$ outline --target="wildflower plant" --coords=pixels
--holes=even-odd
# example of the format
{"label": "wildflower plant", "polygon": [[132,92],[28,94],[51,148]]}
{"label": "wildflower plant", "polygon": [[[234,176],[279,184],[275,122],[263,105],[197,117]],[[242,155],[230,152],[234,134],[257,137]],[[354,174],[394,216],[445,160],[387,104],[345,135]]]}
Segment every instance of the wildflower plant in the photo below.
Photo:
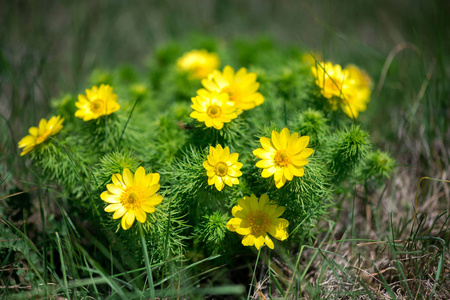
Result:
{"label": "wildflower plant", "polygon": [[[370,135],[357,122],[356,117],[369,107],[371,83],[369,76],[355,66],[342,67],[328,63],[313,65],[301,60],[302,51],[272,51],[273,62],[257,50],[264,41],[257,41],[254,45],[241,41],[228,44],[209,39],[209,54],[203,51],[189,53],[189,49],[204,49],[203,45],[174,42],[158,50],[149,64],[151,68],[145,72],[129,66],[111,70],[94,71],[85,94],[63,96],[53,101],[53,108],[60,116],[41,121],[38,128],[34,126],[18,144],[43,182],[59,184],[71,210],[104,233],[112,248],[126,247],[135,263],[143,263],[144,247],[149,252],[155,277],[162,278],[167,270],[160,265],[173,259],[174,265],[186,258],[219,255],[229,264],[234,264],[236,251],[251,251],[265,246],[275,251],[295,245],[312,242],[317,231],[318,221],[327,218],[327,212],[335,196],[348,188],[350,178],[363,183],[374,178],[381,181],[392,173],[394,163],[383,154],[371,149]],[[216,49],[226,66],[220,71],[218,65],[210,49]],[[208,63],[184,67],[197,56],[205,56]],[[180,68],[193,74],[202,80],[192,80],[180,74]],[[237,66],[236,72],[230,65]]]}
{"label": "wildflower plant", "polygon": [[239,153],[230,153],[229,147],[222,148],[222,147],[219,143],[215,148],[211,146],[207,158],[207,160],[203,162],[203,166],[207,171],[208,181],[208,185],[215,185],[215,187],[219,192],[223,189],[225,185],[231,186],[234,184],[239,184],[239,178],[242,174],[240,170],[244,164],[238,162]]}
{"label": "wildflower plant", "polygon": [[261,159],[256,165],[259,168],[263,169],[261,176],[265,178],[269,177],[273,175],[274,177],[276,187],[280,188],[288,181],[292,180],[294,176],[298,177],[302,177],[305,173],[303,166],[308,164],[307,158],[313,154],[313,148],[306,148],[309,142],[309,136],[298,137],[298,133],[294,133],[291,135],[288,128],[284,128],[279,134],[277,131],[272,131],[271,139],[263,136],[260,140],[262,148],[258,148],[252,152],[257,157]]}
{"label": "wildflower plant", "polygon": [[45,119],[41,119],[38,127],[34,127],[34,126],[29,129],[29,135],[26,136],[19,141],[19,148],[24,148],[22,152],[21,151],[21,156],[25,155],[31,151],[39,145],[47,140],[52,136],[56,134],[63,128],[62,124],[65,119],[58,116],[52,116],[48,121]]}
{"label": "wildflower plant", "polygon": [[340,108],[349,118],[356,119],[361,111],[365,111],[370,98],[371,89],[372,85],[370,77],[363,71],[354,65],[350,65],[343,69],[340,65],[329,62],[323,62],[310,67],[315,78],[315,82],[320,89],[322,95],[330,101],[330,104],[333,110]]}
{"label": "wildflower plant", "polygon": [[268,234],[268,233],[275,238],[282,241],[288,238],[289,234],[285,228],[289,226],[289,222],[285,219],[279,218],[285,210],[285,207],[279,206],[272,202],[270,202],[267,194],[261,195],[259,201],[254,194],[246,197],[238,201],[238,205],[233,207],[232,212],[234,218],[230,219],[227,224],[227,228],[232,231],[244,236],[242,242],[243,246],[254,246],[259,250],[263,245],[267,245],[270,249],[274,249],[274,244]]}
{"label": "wildflower plant", "polygon": [[147,213],[151,213],[155,212],[155,206],[161,203],[163,197],[157,193],[160,187],[159,183],[160,175],[156,173],[145,174],[145,170],[142,166],[137,169],[134,176],[129,169],[125,168],[122,174],[117,173],[112,176],[113,184],[107,184],[107,190],[100,195],[100,198],[108,204],[105,208],[105,212],[114,212],[113,219],[117,219],[121,218],[121,225],[124,230],[128,230],[133,224],[135,219],[141,223],[145,223],[147,219]]}
{"label": "wildflower plant", "polygon": [[99,118],[99,117],[113,113],[120,109],[120,106],[117,102],[117,95],[113,93],[113,86],[103,84],[99,86],[101,87],[94,86],[90,89],[86,89],[86,94],[84,95],[82,94],[78,95],[78,102],[74,105],[76,105],[78,109],[75,113],[75,116],[81,118],[86,121]]}

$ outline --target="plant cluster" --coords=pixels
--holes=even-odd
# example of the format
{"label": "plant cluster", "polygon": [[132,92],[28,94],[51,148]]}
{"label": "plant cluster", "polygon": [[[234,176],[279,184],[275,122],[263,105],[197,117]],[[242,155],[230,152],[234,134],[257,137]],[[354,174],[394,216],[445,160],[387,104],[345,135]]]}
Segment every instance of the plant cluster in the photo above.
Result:
{"label": "plant cluster", "polygon": [[226,43],[213,39],[206,38],[187,43],[173,43],[160,48],[150,60],[145,70],[127,66],[112,70],[93,70],[86,91],[77,96],[69,94],[53,100],[54,114],[48,121],[44,119],[18,143],[43,182],[54,182],[59,186],[71,212],[111,234],[111,245],[128,249],[128,253],[142,261],[147,248],[154,264],[182,253],[185,257],[220,255],[230,257],[249,246],[277,249],[310,242],[316,233],[317,220],[327,218],[327,212],[337,194],[349,194],[353,183],[380,182],[390,176],[395,164],[388,154],[378,150],[372,151],[369,134],[357,120],[370,101],[371,80],[366,73],[353,65],[342,68],[329,62],[323,62],[299,49],[274,47],[262,51],[260,41]]}

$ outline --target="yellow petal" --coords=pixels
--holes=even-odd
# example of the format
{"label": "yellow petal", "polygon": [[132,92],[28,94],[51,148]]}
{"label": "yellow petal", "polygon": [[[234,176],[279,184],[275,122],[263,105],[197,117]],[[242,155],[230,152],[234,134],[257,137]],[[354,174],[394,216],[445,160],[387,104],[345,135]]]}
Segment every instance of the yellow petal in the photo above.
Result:
{"label": "yellow petal", "polygon": [[285,184],[286,180],[283,176],[280,180],[276,181],[275,180],[275,184],[277,188],[281,188]]}
{"label": "yellow petal", "polygon": [[308,164],[308,160],[300,154],[300,155],[295,156],[291,158],[291,163],[296,166],[299,167],[301,167]]}
{"label": "yellow petal", "polygon": [[115,211],[115,213],[113,215],[113,219],[118,219],[122,217],[127,211],[125,207],[122,206],[122,207]]}
{"label": "yellow petal", "polygon": [[260,140],[260,142],[262,146],[265,150],[275,150],[273,145],[270,139],[266,137],[261,137]]}
{"label": "yellow petal", "polygon": [[275,181],[279,181],[283,176],[284,171],[283,169],[285,168],[280,168],[275,172],[274,179]]}
{"label": "yellow petal", "polygon": [[154,206],[149,203],[144,203],[141,205],[141,209],[147,213],[152,213],[156,211],[154,210],[156,210]]}
{"label": "yellow petal", "polygon": [[288,145],[288,142],[291,136],[288,128],[283,128],[283,129],[280,134],[280,141],[281,147],[282,149],[286,149]]}
{"label": "yellow petal", "polygon": [[283,206],[276,206],[274,209],[269,212],[268,213],[268,214],[271,219],[275,219],[282,215],[284,212],[286,208]]}
{"label": "yellow petal", "polygon": [[135,218],[136,217],[134,212],[132,211],[128,211],[123,218],[124,218],[126,223],[127,229],[131,227],[133,225]]}
{"label": "yellow petal", "polygon": [[275,155],[276,151],[275,149],[271,150],[266,150],[262,148],[258,148],[253,151],[253,154],[257,157],[261,159],[273,159]]}
{"label": "yellow petal", "polygon": [[258,200],[256,196],[253,193],[248,199],[251,210],[252,211],[257,211],[259,208]]}
{"label": "yellow petal", "polygon": [[227,65],[224,69],[223,71],[223,75],[224,79],[228,82],[230,82],[234,81],[234,72],[233,68]]}
{"label": "yellow petal", "polygon": [[158,195],[155,195],[147,199],[144,203],[147,204],[147,203],[152,205],[153,206],[157,205],[161,203],[163,199],[162,195],[156,194]]}
{"label": "yellow petal", "polygon": [[264,238],[265,243],[270,249],[274,249],[274,244],[273,242],[267,234],[266,234]]}
{"label": "yellow petal", "polygon": [[141,186],[146,185],[145,178],[145,170],[141,165],[136,171],[134,177],[134,183],[135,185],[139,185]]}
{"label": "yellow petal", "polygon": [[288,181],[289,179],[289,181],[293,179],[293,176],[292,172],[291,172],[289,167],[285,167],[284,170],[284,176]]}
{"label": "yellow petal", "polygon": [[239,234],[243,235],[247,235],[251,233],[251,229],[250,228],[246,228],[238,227],[234,230]]}
{"label": "yellow petal", "polygon": [[160,185],[158,184],[154,184],[156,185],[152,185],[147,188],[145,192],[148,196],[152,196],[153,195],[160,189]]}
{"label": "yellow petal", "polygon": [[271,139],[272,143],[274,146],[276,150],[278,150],[283,149],[280,140],[280,134],[274,130],[275,131],[272,131]]}
{"label": "yellow petal", "polygon": [[273,159],[263,159],[265,160],[261,160],[256,163],[256,167],[261,168],[269,168],[274,166],[275,165]]}
{"label": "yellow petal", "polygon": [[287,149],[292,153],[297,153],[296,150],[297,143],[298,139],[298,134],[296,131],[295,133],[291,135],[288,142]]}
{"label": "yellow petal", "polygon": [[123,172],[123,176],[124,182],[127,187],[132,186],[134,184],[134,180],[132,172],[127,168],[125,168]]}
{"label": "yellow petal", "polygon": [[255,241],[255,247],[259,250],[264,244],[264,240],[265,242],[264,236],[260,236],[256,238]]}
{"label": "yellow petal", "polygon": [[228,158],[228,162],[231,164],[233,164],[237,162],[238,160],[239,154],[237,153],[231,153]]}
{"label": "yellow petal", "polygon": [[263,178],[267,178],[273,175],[274,175],[277,170],[275,166],[272,166],[272,167],[265,169],[264,168],[261,174],[261,175]]}
{"label": "yellow petal", "polygon": [[30,127],[29,132],[31,136],[37,137],[38,133],[38,128],[34,126],[32,127]]}
{"label": "yellow petal", "polygon": [[125,187],[124,184],[123,179],[121,174],[115,173],[117,174],[113,174],[112,179],[114,185],[119,186]]}
{"label": "yellow petal", "polygon": [[252,235],[248,235],[243,238],[242,243],[245,246],[253,246],[255,242],[255,237]]}
{"label": "yellow petal", "polygon": [[216,175],[215,186],[218,191],[221,191],[224,187],[225,185],[221,177],[217,176]]}
{"label": "yellow petal", "polygon": [[107,184],[107,188],[112,194],[120,196],[123,192],[123,190],[117,186],[113,184]]}
{"label": "yellow petal", "polygon": [[262,210],[263,210],[265,206],[269,203],[269,198],[267,194],[262,194],[259,201],[259,209]]}
{"label": "yellow petal", "polygon": [[104,210],[107,212],[113,212],[121,208],[122,207],[123,207],[121,203],[116,203],[114,204],[110,204],[107,206],[106,206]]}
{"label": "yellow petal", "polygon": [[[146,180],[149,181],[149,185],[154,185],[159,183],[160,179],[160,174],[158,173],[151,173],[146,176]],[[149,180],[149,176],[150,174],[150,178]]]}
{"label": "yellow petal", "polygon": [[[104,191],[100,196],[101,199],[106,202],[111,203],[119,203],[120,201],[120,197],[117,197],[119,196],[113,194],[108,191]],[[110,201],[110,198],[114,198],[112,199]]]}
{"label": "yellow petal", "polygon": [[299,154],[302,155],[304,157],[308,157],[312,155],[314,151],[312,148],[306,148]]}
{"label": "yellow petal", "polygon": [[137,210],[135,210],[136,219],[141,223],[144,223],[146,221],[147,215],[143,210],[139,209]]}
{"label": "yellow petal", "polygon": [[298,139],[297,144],[295,148],[296,150],[296,151],[292,153],[296,154],[302,151],[308,144],[310,139],[309,136],[302,136]]}

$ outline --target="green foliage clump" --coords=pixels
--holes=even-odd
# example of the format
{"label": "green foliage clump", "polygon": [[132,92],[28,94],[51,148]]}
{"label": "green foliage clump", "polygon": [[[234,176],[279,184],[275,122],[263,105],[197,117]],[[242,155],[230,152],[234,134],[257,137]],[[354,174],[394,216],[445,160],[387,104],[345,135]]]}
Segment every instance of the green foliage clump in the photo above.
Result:
{"label": "green foliage clump", "polygon": [[136,170],[140,163],[133,158],[133,154],[131,151],[125,152],[121,152],[120,150],[116,150],[111,153],[109,153],[100,158],[98,165],[95,169],[93,173],[97,184],[97,188],[104,188],[107,183],[111,182],[112,175],[116,173],[122,174],[124,169],[127,168],[133,172]]}
{"label": "green foliage clump", "polygon": [[366,157],[371,146],[368,133],[357,126],[352,125],[351,127],[340,130],[332,136],[332,139],[329,145],[328,156],[328,163],[330,171],[333,175],[333,180],[338,183],[341,182],[350,176],[355,169]]}
{"label": "green foliage clump", "polygon": [[194,231],[195,243],[206,248],[208,253],[216,254],[221,253],[223,249],[228,247],[224,241],[228,231],[226,227],[226,224],[229,219],[228,214],[222,214],[217,211],[210,214],[205,214],[199,224]]}
{"label": "green foliage clump", "polygon": [[382,151],[378,149],[379,150],[369,152],[365,161],[361,168],[359,176],[360,178],[364,178],[366,180],[372,180],[376,183],[380,183],[390,178],[396,166],[395,160],[387,153]]}

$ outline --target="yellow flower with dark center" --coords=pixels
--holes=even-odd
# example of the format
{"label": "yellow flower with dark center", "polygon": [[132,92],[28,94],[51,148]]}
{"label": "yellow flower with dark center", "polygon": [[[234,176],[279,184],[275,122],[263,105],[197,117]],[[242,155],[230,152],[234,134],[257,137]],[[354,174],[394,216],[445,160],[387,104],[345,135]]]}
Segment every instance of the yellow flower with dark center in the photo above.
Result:
{"label": "yellow flower with dark center", "polygon": [[265,98],[257,91],[260,85],[256,80],[257,77],[255,73],[247,73],[247,69],[242,68],[235,73],[234,69],[227,65],[222,72],[217,70],[213,72],[206,78],[202,80],[202,84],[207,91],[221,93],[228,93],[229,99],[239,110],[248,110],[263,103]]}
{"label": "yellow flower with dark center", "polygon": [[25,155],[34,149],[38,145],[46,141],[49,137],[54,135],[60,131],[63,127],[62,124],[65,119],[58,116],[52,116],[48,121],[45,119],[41,119],[39,123],[39,127],[31,127],[29,130],[30,135],[25,136],[19,141],[18,146],[20,148],[24,148],[22,152],[21,151],[21,156]]}
{"label": "yellow flower with dark center", "polygon": [[147,217],[147,213],[151,213],[155,212],[155,206],[162,202],[163,197],[157,193],[160,188],[159,180],[161,176],[157,173],[153,173],[145,174],[145,169],[141,166],[136,171],[134,175],[128,168],[124,168],[123,175],[117,173],[112,176],[113,184],[107,184],[107,190],[100,195],[101,199],[110,204],[104,208],[106,212],[114,212],[113,219],[117,219],[121,218],[121,225],[124,230],[128,230],[133,224],[136,218],[141,223],[145,222]]}
{"label": "yellow flower with dark center", "polygon": [[242,242],[244,246],[254,246],[259,250],[265,243],[269,248],[274,249],[274,244],[268,234],[268,233],[277,239],[282,241],[288,238],[289,234],[287,232],[286,227],[288,227],[289,223],[286,219],[279,218],[285,210],[286,207],[278,206],[274,203],[269,201],[269,197],[265,194],[260,197],[259,202],[256,196],[253,193],[251,196],[247,196],[239,200],[237,206],[232,207],[232,214],[234,218],[230,219],[226,225],[229,230],[244,236]]}
{"label": "yellow flower with dark center", "polygon": [[306,148],[309,142],[309,136],[303,136],[299,137],[297,132],[291,135],[288,128],[284,128],[280,133],[272,131],[271,139],[265,137],[261,137],[260,142],[263,148],[259,148],[253,151],[253,154],[261,160],[257,162],[256,166],[263,169],[261,175],[264,179],[274,175],[275,184],[277,188],[281,188],[285,184],[287,180],[292,180],[294,176],[301,177],[304,175],[304,167],[308,162],[307,157],[311,156],[313,152],[313,148]]}
{"label": "yellow flower with dark center", "polygon": [[243,174],[240,170],[243,164],[238,161],[239,153],[230,153],[229,147],[222,148],[222,147],[219,143],[215,148],[210,145],[209,155],[207,156],[207,160],[203,162],[203,167],[207,170],[208,182],[209,186],[214,184],[217,190],[220,191],[224,188],[225,184],[231,187],[234,184],[239,184],[238,178]]}
{"label": "yellow flower with dark center", "polygon": [[86,95],[78,94],[78,102],[75,103],[78,109],[75,113],[75,116],[82,119],[86,121],[99,118],[99,117],[113,113],[120,109],[120,106],[117,102],[117,95],[113,93],[113,88],[109,85],[102,84],[99,88],[97,86],[93,86],[91,90],[86,89]]}
{"label": "yellow flower with dark center", "polygon": [[203,49],[201,50],[193,50],[184,54],[182,57],[177,60],[177,65],[181,70],[189,72],[194,77],[198,79],[204,78],[213,71],[219,67],[220,63],[219,56],[215,53],[210,53]]}
{"label": "yellow flower with dark center", "polygon": [[193,104],[190,106],[195,110],[189,115],[193,118],[201,122],[204,122],[207,127],[213,127],[217,129],[222,129],[225,122],[226,123],[231,122],[231,120],[237,118],[236,109],[229,100],[228,94],[224,93],[219,95],[216,91],[211,93],[205,90],[199,90],[197,97],[193,97],[192,100]]}

